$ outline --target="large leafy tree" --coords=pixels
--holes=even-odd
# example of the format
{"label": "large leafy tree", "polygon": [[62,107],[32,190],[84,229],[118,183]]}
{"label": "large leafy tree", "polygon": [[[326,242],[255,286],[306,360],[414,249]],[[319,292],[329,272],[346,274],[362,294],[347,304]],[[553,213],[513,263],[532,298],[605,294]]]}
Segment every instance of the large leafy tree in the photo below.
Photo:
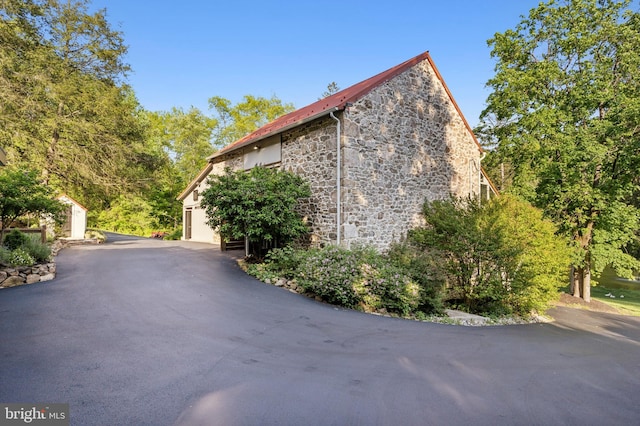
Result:
{"label": "large leafy tree", "polygon": [[53,198],[53,190],[48,186],[43,184],[39,181],[37,172],[9,167],[4,167],[0,169],[0,241],[1,243],[5,231],[12,223],[16,219],[28,214],[37,215],[47,214],[52,216],[56,219],[61,219],[64,209],[64,205]]}
{"label": "large leafy tree", "polygon": [[261,247],[266,243],[277,246],[281,246],[307,233],[309,229],[303,219],[296,210],[299,200],[311,194],[309,184],[300,177],[290,172],[262,167],[256,167],[247,172],[226,170],[225,174],[208,178],[209,187],[202,193],[201,205],[206,211],[209,225],[220,232],[221,236],[227,240],[248,238],[255,249],[254,254],[260,254]]}
{"label": "large leafy tree", "polygon": [[218,147],[223,147],[243,137],[271,121],[281,116],[294,110],[293,104],[288,103],[284,103],[275,95],[270,98],[258,97],[250,95],[245,95],[241,101],[234,105],[230,100],[216,96],[209,98],[209,107],[214,113],[214,117],[217,121],[213,136],[214,136],[214,144]]}
{"label": "large leafy tree", "polygon": [[41,171],[43,181],[70,192],[92,207],[96,198],[103,200],[136,186],[139,175],[135,170],[149,166],[141,142],[143,134],[138,115],[140,108],[131,90],[122,83],[129,68],[122,60],[126,51],[122,34],[112,29],[106,18],[106,11],[88,12],[88,0],[61,1],[55,0],[34,0],[26,2],[4,0],[0,25],[2,47],[0,55],[0,88],[3,100],[0,118],[0,142],[5,148],[11,163],[28,165]]}
{"label": "large leafy tree", "polygon": [[493,164],[502,163],[511,174],[506,180],[512,191],[520,193],[545,211],[575,243],[581,254],[574,260],[573,293],[589,301],[592,270],[598,273],[609,263],[622,275],[629,275],[639,262],[625,251],[639,226],[637,195],[640,164],[640,25],[640,13],[631,9],[631,0],[560,0],[539,4],[515,29],[496,34],[489,42],[496,65],[496,74],[487,84],[492,90],[483,113],[479,132],[493,149]]}

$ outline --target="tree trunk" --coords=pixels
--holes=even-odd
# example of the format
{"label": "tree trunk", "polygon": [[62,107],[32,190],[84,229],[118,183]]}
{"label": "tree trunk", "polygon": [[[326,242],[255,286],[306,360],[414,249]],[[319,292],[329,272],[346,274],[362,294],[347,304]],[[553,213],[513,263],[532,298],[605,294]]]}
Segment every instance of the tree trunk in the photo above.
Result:
{"label": "tree trunk", "polygon": [[584,268],[583,277],[582,289],[581,291],[583,300],[586,302],[590,302],[590,293],[591,279],[590,256],[588,256],[587,261]]}
{"label": "tree trunk", "polygon": [[575,268],[574,271],[574,278],[573,276],[574,282],[572,294],[575,297],[581,297],[581,294],[583,286],[583,279],[584,277],[583,272],[583,268]]}

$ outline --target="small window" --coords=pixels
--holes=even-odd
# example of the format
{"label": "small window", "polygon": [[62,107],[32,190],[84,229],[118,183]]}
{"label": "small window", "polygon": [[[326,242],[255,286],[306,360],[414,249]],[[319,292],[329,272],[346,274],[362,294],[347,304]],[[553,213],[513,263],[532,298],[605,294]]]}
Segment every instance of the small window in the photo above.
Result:
{"label": "small window", "polygon": [[193,201],[198,201],[199,193],[199,192],[196,188],[193,192]]}

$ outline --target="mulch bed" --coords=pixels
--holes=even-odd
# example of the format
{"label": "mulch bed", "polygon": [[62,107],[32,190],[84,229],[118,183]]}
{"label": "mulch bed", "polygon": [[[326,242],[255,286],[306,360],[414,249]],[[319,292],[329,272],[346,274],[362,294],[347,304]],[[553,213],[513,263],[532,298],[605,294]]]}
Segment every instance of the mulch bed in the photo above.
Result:
{"label": "mulch bed", "polygon": [[587,303],[582,299],[571,295],[566,293],[562,293],[560,299],[556,304],[558,306],[563,306],[571,308],[575,308],[584,309],[592,311],[620,314],[621,312],[616,308],[598,300],[592,298],[591,302]]}

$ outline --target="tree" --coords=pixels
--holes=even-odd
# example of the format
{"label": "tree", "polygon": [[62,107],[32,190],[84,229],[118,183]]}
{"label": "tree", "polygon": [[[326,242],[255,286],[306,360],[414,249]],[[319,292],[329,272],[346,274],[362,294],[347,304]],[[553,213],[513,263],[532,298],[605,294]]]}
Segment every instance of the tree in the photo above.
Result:
{"label": "tree", "polygon": [[51,215],[56,219],[60,220],[65,208],[63,204],[53,198],[53,192],[51,188],[39,182],[35,171],[28,171],[6,167],[0,168],[0,242],[2,241],[5,231],[11,224],[14,220],[27,214],[40,215],[46,214]]}
{"label": "tree", "polygon": [[318,100],[328,97],[340,91],[340,88],[335,81],[333,81],[327,85],[327,88],[320,98]]}
{"label": "tree", "polygon": [[32,167],[41,171],[43,181],[87,201],[89,195],[104,198],[114,197],[119,192],[137,185],[138,174],[130,172],[146,165],[146,158],[140,148],[143,130],[140,126],[138,102],[129,87],[121,83],[125,78],[129,68],[123,61],[126,50],[121,32],[111,29],[104,10],[92,13],[88,11],[88,0],[74,1],[60,1],[54,0],[22,2],[7,1],[8,6],[1,13],[0,33],[5,44],[0,52],[0,86],[4,100],[0,117],[0,142],[6,149],[11,163]]}
{"label": "tree", "polygon": [[212,134],[218,123],[216,119],[208,117],[197,108],[193,107],[186,111],[180,108],[173,107],[169,112],[153,112],[148,114],[152,122],[152,132],[151,137],[169,153],[177,172],[181,178],[181,186],[185,186],[206,163],[206,158],[214,152],[215,148],[212,142]]}
{"label": "tree", "polygon": [[247,172],[226,170],[225,175],[211,176],[208,181],[209,186],[202,194],[200,205],[205,209],[209,225],[220,232],[221,237],[226,240],[247,238],[254,248],[254,254],[260,255],[263,244],[267,243],[273,246],[280,246],[306,234],[308,230],[306,223],[295,209],[300,199],[311,195],[309,184],[300,177],[290,172],[262,167],[256,167]]}
{"label": "tree", "polygon": [[234,105],[227,99],[221,97],[215,96],[209,99],[209,108],[215,112],[214,117],[217,121],[217,125],[214,131],[214,145],[217,147],[223,147],[247,135],[262,126],[289,112],[292,112],[295,108],[292,104],[288,103],[283,104],[281,100],[274,95],[270,98],[258,97],[250,95],[245,95],[242,101]]}
{"label": "tree", "polygon": [[559,225],[561,231],[572,238],[581,253],[573,263],[573,293],[589,302],[592,271],[597,275],[608,262],[622,276],[628,276],[640,263],[625,251],[640,224],[637,200],[638,182],[637,171],[640,167],[640,79],[640,15],[629,8],[631,0],[561,0],[542,3],[531,11],[514,30],[498,33],[488,42],[496,59],[496,74],[487,84],[492,90],[481,118],[480,132],[487,143],[495,147],[493,155],[499,158],[493,164],[506,163],[513,176],[510,190],[526,197]]}

